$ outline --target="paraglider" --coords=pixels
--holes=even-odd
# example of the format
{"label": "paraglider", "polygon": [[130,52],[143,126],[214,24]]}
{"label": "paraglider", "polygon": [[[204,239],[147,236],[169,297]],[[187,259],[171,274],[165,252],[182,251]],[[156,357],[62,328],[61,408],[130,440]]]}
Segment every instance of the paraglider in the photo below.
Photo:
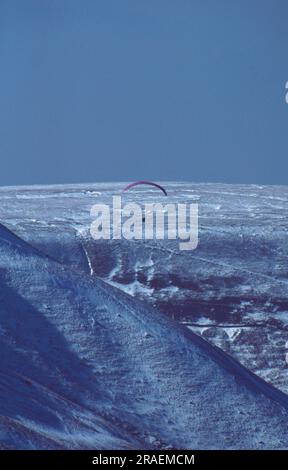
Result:
{"label": "paraglider", "polygon": [[127,191],[133,187],[140,185],[148,185],[153,186],[159,189],[167,196],[167,193],[165,189],[159,184],[150,181],[142,180],[144,181],[139,181],[132,183],[128,184],[123,190],[122,192],[126,192]]}
{"label": "paraglider", "polygon": [[[156,197],[146,194],[147,199],[138,193],[132,202],[130,197],[126,198],[121,195],[112,195],[112,204],[94,204],[90,212],[95,219],[91,224],[90,231],[92,238],[96,240],[103,239],[108,239],[118,240],[122,238],[129,240],[143,240],[143,238],[149,240],[163,240],[166,238],[170,240],[180,239],[179,246],[179,250],[194,250],[198,244],[198,204],[189,204],[188,219],[187,218],[187,204],[173,202],[167,198],[167,192],[161,185],[147,180],[142,180],[127,185],[122,191],[123,194],[135,186],[142,185],[146,185],[154,187],[161,191],[161,197]],[[127,199],[123,207],[123,200]]]}

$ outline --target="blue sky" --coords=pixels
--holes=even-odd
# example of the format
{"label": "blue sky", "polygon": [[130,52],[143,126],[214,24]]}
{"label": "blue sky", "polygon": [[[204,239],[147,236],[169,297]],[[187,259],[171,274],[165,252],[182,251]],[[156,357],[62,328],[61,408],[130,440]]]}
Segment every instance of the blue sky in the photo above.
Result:
{"label": "blue sky", "polygon": [[0,184],[60,183],[147,179],[156,180],[182,180],[210,182],[287,184],[288,126],[288,106],[285,102],[285,84],[288,79],[287,45],[288,41],[288,3],[284,0],[96,0],[0,0],[0,155],[1,161]]}

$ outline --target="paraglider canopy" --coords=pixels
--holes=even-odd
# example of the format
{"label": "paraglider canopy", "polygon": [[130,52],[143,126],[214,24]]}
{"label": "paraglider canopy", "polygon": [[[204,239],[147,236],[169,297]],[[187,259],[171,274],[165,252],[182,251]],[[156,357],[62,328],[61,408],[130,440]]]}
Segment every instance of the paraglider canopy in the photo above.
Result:
{"label": "paraglider canopy", "polygon": [[148,185],[153,186],[159,189],[167,196],[167,193],[165,189],[160,185],[156,183],[150,181],[142,180],[144,181],[139,181],[132,183],[128,184],[123,190],[122,192],[126,192],[127,191],[131,188],[140,185]]}

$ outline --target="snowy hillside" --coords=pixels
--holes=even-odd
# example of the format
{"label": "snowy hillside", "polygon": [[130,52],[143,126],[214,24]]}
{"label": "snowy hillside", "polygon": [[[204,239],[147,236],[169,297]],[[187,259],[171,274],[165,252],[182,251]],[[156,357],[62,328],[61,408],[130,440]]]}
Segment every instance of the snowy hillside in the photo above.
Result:
{"label": "snowy hillside", "polygon": [[[94,272],[117,285],[114,261],[120,253],[108,244],[93,248],[87,237],[91,199],[98,197],[95,189],[64,188],[60,189],[2,190],[2,221],[14,231],[0,225],[0,448],[71,448],[75,449],[140,448],[255,448],[288,448],[288,397],[250,372],[229,356],[171,318],[171,312],[165,313],[165,304],[152,306],[99,279]],[[126,246],[124,260],[134,260],[130,273],[132,281],[137,265],[137,253],[131,244]],[[177,268],[176,254],[168,260]],[[143,292],[152,287],[143,279]],[[146,255],[146,268],[153,262]],[[161,295],[165,301],[165,285]],[[156,261],[160,270],[161,258]]]}
{"label": "snowy hillside", "polygon": [[261,377],[287,393],[288,389],[288,369],[286,357],[288,350],[288,329],[287,266],[288,248],[287,241],[288,187],[244,185],[170,183],[164,184],[169,196],[164,199],[160,191],[144,187],[134,188],[132,193],[125,194],[124,203],[131,200],[141,203],[145,200],[164,202],[199,202],[200,243],[196,251],[179,252],[178,244],[173,241],[139,241],[135,242],[120,240],[111,242],[91,240],[89,229],[91,223],[90,208],[96,202],[111,204],[113,194],[120,194],[125,184],[117,183],[99,183],[87,185],[41,186],[0,188],[1,210],[1,221],[24,239],[59,261],[87,273],[91,272],[124,291],[155,306],[171,317],[183,323],[212,343],[219,346]]}

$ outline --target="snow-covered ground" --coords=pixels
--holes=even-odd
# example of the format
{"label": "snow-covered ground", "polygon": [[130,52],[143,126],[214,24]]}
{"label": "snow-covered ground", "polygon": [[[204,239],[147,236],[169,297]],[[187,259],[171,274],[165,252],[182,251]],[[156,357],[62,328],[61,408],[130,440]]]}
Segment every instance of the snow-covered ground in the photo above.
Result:
{"label": "snow-covered ground", "polygon": [[[0,448],[288,448],[288,397],[242,367],[232,356],[283,391],[288,390],[285,356],[287,336],[287,213],[288,191],[287,187],[266,187],[167,183],[168,199],[177,202],[198,201],[200,212],[200,246],[194,251],[180,253],[176,241],[93,241],[89,234],[91,205],[98,201],[110,203],[112,194],[120,194],[123,184],[102,184],[0,189],[1,211],[0,244]],[[140,188],[132,194],[137,200],[161,198],[158,193]],[[203,340],[201,336],[229,352],[231,356]]]}

